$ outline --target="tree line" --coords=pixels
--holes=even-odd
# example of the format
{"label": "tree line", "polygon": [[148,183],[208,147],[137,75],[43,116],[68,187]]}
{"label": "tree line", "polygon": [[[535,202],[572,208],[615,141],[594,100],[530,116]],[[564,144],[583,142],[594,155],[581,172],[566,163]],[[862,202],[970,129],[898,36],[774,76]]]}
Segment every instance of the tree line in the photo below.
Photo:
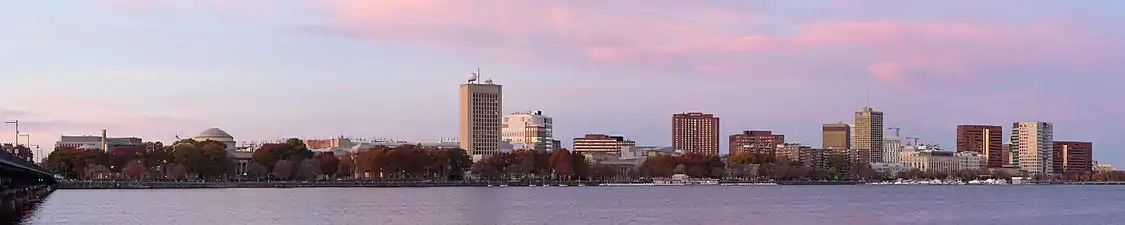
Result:
{"label": "tree line", "polygon": [[[828,180],[841,179],[882,180],[899,178],[916,179],[957,179],[968,180],[986,177],[1005,179],[1022,174],[1008,174],[1001,170],[992,171],[985,169],[948,172],[927,172],[916,169],[894,173],[878,173],[866,163],[856,163],[841,155],[828,156],[816,165],[770,155],[744,152],[724,157],[690,153],[676,156],[662,155],[643,158],[639,166],[590,163],[586,156],[563,149],[549,151],[521,150],[499,153],[475,163],[465,150],[456,148],[448,149],[432,148],[415,145],[377,146],[361,152],[338,155],[332,152],[313,153],[300,139],[290,138],[283,143],[265,144],[253,152],[244,174],[236,174],[224,143],[210,140],[200,141],[185,139],[166,146],[159,142],[147,142],[137,146],[118,146],[106,151],[65,147],[57,147],[45,160],[42,166],[65,177],[76,179],[220,180],[241,179],[308,180],[347,178],[386,180],[585,180],[644,179],[682,174],[692,177],[750,180]],[[1125,175],[1119,171],[1059,175],[1056,179],[1105,181],[1125,180]],[[31,157],[29,149],[20,157]]]}

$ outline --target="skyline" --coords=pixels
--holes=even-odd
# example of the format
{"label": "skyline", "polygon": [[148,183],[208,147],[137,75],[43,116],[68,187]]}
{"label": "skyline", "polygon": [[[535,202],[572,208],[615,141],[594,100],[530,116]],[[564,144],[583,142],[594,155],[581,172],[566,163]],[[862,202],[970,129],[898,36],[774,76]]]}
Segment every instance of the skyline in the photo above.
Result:
{"label": "skyline", "polygon": [[[1122,89],[1124,66],[1113,64],[1125,60],[1125,45],[1118,42],[1125,33],[1112,9],[1125,7],[1122,2],[999,1],[969,4],[962,0],[911,4],[877,0],[840,0],[814,4],[780,1],[737,3],[722,1],[646,4],[647,10],[636,10],[636,1],[544,3],[497,1],[454,2],[448,1],[304,1],[264,2],[104,0],[67,2],[17,2],[0,10],[0,20],[10,30],[0,34],[0,74],[9,85],[0,91],[0,120],[21,120],[21,133],[31,133],[32,143],[51,147],[59,135],[97,134],[104,127],[113,136],[138,136],[152,140],[170,140],[174,135],[189,136],[210,127],[220,127],[244,141],[287,137],[374,136],[413,140],[434,140],[457,136],[457,86],[473,68],[483,68],[482,75],[505,87],[504,114],[535,108],[556,119],[556,138],[566,143],[588,132],[621,135],[645,145],[671,145],[671,113],[698,111],[721,117],[720,152],[728,151],[726,136],[745,130],[770,130],[810,147],[820,143],[820,124],[851,121],[853,113],[865,105],[886,113],[885,127],[902,127],[903,136],[917,136],[955,150],[956,124],[987,124],[1004,126],[1007,141],[1013,121],[1054,122],[1056,139],[1097,142],[1096,160],[1117,165],[1125,164],[1125,154],[1114,150],[1122,146],[1119,115],[1125,112]],[[0,127],[0,140],[11,143],[12,127]]]}

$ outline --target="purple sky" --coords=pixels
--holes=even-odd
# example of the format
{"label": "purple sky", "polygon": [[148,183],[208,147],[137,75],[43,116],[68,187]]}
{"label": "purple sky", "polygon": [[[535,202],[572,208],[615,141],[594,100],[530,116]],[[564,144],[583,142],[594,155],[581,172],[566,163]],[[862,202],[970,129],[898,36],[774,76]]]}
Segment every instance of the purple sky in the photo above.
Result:
{"label": "purple sky", "polygon": [[[1040,120],[1056,123],[1056,140],[1095,141],[1095,159],[1125,165],[1125,154],[1118,151],[1124,135],[1125,95],[1125,27],[1122,1],[968,0],[922,1],[874,0],[784,1],[683,1],[349,0],[254,0],[234,1],[88,0],[84,1],[14,1],[0,8],[0,83],[0,120],[19,119],[34,143],[50,147],[60,134],[96,134],[104,127],[114,136],[133,136],[168,141],[176,134],[190,136],[209,127],[220,127],[242,140],[270,139],[293,136],[311,138],[338,135],[423,140],[456,137],[458,86],[470,71],[482,67],[483,75],[505,86],[505,111],[538,109],[555,118],[557,138],[565,140],[590,132],[624,135],[645,145],[669,145],[671,114],[690,110],[720,115],[725,153],[727,135],[746,129],[768,129],[787,135],[787,141],[819,146],[821,123],[852,120],[853,112],[867,104],[886,113],[886,125],[953,149],[956,124],[997,124],[1009,129],[1015,121]],[[10,124],[0,135],[2,142],[12,141]]]}

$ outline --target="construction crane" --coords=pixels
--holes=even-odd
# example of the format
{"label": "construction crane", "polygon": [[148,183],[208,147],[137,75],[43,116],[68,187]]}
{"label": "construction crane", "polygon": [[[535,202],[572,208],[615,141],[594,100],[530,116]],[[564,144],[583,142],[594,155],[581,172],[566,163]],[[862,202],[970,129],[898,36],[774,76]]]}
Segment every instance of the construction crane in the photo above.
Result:
{"label": "construction crane", "polygon": [[900,137],[900,132],[901,128],[893,127],[889,127],[885,129],[890,130],[894,130],[895,137]]}

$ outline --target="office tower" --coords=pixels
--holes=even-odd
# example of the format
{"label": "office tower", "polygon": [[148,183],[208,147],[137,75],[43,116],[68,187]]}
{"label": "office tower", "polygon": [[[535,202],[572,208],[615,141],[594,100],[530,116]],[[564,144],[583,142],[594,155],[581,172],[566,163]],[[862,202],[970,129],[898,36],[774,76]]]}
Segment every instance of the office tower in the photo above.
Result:
{"label": "office tower", "polygon": [[851,149],[852,129],[850,125],[843,123],[833,123],[831,124],[823,124],[822,129],[822,148],[827,149]]}
{"label": "office tower", "polygon": [[774,156],[776,152],[778,145],[785,145],[785,139],[784,135],[777,134],[773,134],[772,131],[743,131],[743,132],[729,136],[729,154],[733,155],[743,152]]}
{"label": "office tower", "polygon": [[883,138],[883,112],[874,111],[872,108],[864,107],[861,111],[855,112],[854,132],[855,144],[851,147],[857,150],[860,155],[860,161],[865,163],[876,162],[882,162],[884,145]]}
{"label": "office tower", "polygon": [[1079,174],[1093,171],[1094,164],[1092,154],[1092,142],[1066,141],[1053,141],[1053,169],[1055,173],[1066,174]]}
{"label": "office tower", "polygon": [[479,73],[473,73],[467,82],[460,85],[460,146],[471,155],[479,155],[483,157],[487,157],[500,152],[500,145],[502,138],[501,128],[502,112],[502,85],[494,84],[491,79],[480,84],[479,80]]}
{"label": "office tower", "polygon": [[512,142],[513,145],[518,145],[517,149],[544,150],[551,150],[561,147],[557,145],[558,141],[553,138],[553,118],[543,115],[543,111],[525,111],[521,112],[516,112],[504,117],[502,128],[502,140]]}
{"label": "office tower", "polygon": [[712,114],[706,114],[698,112],[688,112],[673,115],[673,128],[672,136],[674,149],[684,150],[690,153],[694,153],[706,155],[719,155],[719,132],[720,120]]}
{"label": "office tower", "polygon": [[998,168],[1004,166],[1004,161],[1003,144],[1004,144],[1002,127],[995,125],[957,125],[957,143],[956,152],[975,152],[985,156],[986,158],[985,166],[988,168]]}
{"label": "office tower", "polygon": [[1013,153],[1014,162],[1019,166],[1020,170],[1029,172],[1031,174],[1047,175],[1053,173],[1053,124],[1046,122],[1028,121],[1013,123],[1011,139],[1011,146]]}

